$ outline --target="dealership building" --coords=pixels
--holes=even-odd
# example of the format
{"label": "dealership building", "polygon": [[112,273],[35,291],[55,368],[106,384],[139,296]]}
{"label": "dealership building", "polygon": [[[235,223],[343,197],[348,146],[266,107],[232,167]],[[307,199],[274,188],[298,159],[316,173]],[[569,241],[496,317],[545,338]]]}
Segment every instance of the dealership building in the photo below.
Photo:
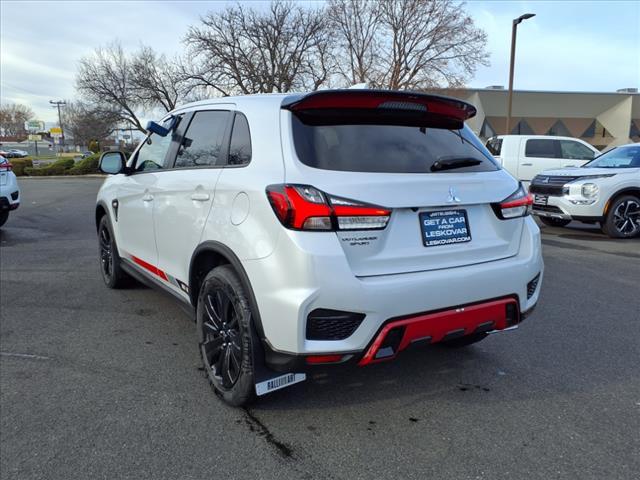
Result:
{"label": "dealership building", "polygon": [[[539,91],[514,91],[510,134],[570,136],[583,139],[600,150],[622,144],[640,141],[640,95],[635,87],[611,92],[598,93]],[[468,121],[470,128],[483,139],[506,133],[506,116],[508,100],[508,91],[499,85],[482,89],[444,89],[437,93],[459,98],[473,104],[477,109],[477,115]]]}

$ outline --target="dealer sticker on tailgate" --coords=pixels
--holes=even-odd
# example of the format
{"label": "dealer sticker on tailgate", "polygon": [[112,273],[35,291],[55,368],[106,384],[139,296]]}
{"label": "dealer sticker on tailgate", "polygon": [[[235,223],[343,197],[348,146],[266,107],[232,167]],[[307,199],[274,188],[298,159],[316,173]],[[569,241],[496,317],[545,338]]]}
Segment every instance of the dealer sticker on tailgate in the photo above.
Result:
{"label": "dealer sticker on tailgate", "polygon": [[423,212],[419,214],[423,244],[427,247],[432,246],[462,243],[471,241],[471,235],[468,223],[467,214],[466,210],[447,210],[441,211]]}

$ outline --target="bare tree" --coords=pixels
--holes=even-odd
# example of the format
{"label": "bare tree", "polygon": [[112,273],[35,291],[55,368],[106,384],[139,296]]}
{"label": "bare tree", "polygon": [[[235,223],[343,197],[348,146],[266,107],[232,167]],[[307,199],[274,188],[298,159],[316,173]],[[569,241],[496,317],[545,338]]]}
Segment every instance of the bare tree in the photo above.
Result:
{"label": "bare tree", "polygon": [[209,89],[221,95],[282,92],[298,89],[303,90],[315,90],[328,81],[333,67],[328,26],[322,11],[304,8],[294,3],[276,0],[271,3],[268,10],[260,11],[239,5],[228,7],[222,12],[210,13],[201,19],[201,26],[189,28],[185,41],[189,51],[182,70],[193,87]]}
{"label": "bare tree", "polygon": [[375,1],[347,0],[329,0],[328,7],[328,16],[337,35],[339,61],[336,62],[341,76],[350,84],[365,83],[373,77],[374,68],[378,61],[377,52],[380,43],[379,32],[381,28],[379,3]]}
{"label": "bare tree", "polygon": [[344,53],[337,56],[349,58],[354,66],[351,81],[366,81],[375,87],[394,89],[425,89],[443,86],[454,87],[462,86],[479,65],[487,65],[486,33],[475,26],[473,20],[464,11],[463,4],[448,0],[380,0],[375,4],[358,0],[330,0],[331,19],[337,26],[337,31],[341,38],[340,46]]}
{"label": "bare tree", "polygon": [[76,145],[89,145],[91,141],[102,142],[114,132],[121,117],[120,113],[117,109],[110,110],[106,110],[92,106],[83,102],[68,102],[63,112],[63,121],[66,128],[66,132],[70,133]]}
{"label": "bare tree", "polygon": [[34,118],[34,114],[30,107],[20,104],[13,103],[0,106],[0,130],[4,136],[17,136],[19,137],[26,136],[27,132],[24,126],[25,122]]}
{"label": "bare tree", "polygon": [[76,88],[83,97],[95,106],[96,110],[107,112],[117,110],[121,120],[129,123],[139,131],[146,132],[136,113],[137,109],[142,105],[133,82],[131,64],[122,47],[117,41],[102,48],[97,48],[92,56],[85,57],[80,60],[76,77]]}
{"label": "bare tree", "polygon": [[129,67],[133,94],[139,103],[148,108],[155,108],[159,106],[168,112],[174,109],[181,98],[183,80],[176,60],[170,61],[162,54],[158,54],[150,47],[144,45],[131,57]]}

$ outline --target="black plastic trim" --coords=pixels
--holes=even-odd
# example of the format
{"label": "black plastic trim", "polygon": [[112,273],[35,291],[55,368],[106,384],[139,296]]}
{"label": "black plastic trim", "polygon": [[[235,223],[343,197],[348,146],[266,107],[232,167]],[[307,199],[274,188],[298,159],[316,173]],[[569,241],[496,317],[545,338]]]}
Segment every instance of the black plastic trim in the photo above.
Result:
{"label": "black plastic trim", "polygon": [[253,322],[259,337],[264,344],[264,331],[256,299],[249,279],[239,259],[231,249],[222,243],[215,241],[205,241],[198,246],[192,255],[189,268],[189,287],[191,300],[191,304],[196,308],[198,296],[200,292],[193,288],[191,284],[191,280],[193,276],[194,261],[201,252],[210,251],[218,254],[225,258],[234,269],[239,277],[243,287],[247,293],[252,311]]}
{"label": "black plastic trim", "polygon": [[139,270],[126,258],[121,258],[122,261],[121,266],[125,272],[140,282],[165,294],[169,295],[173,298],[178,300],[180,305],[183,309],[190,317],[192,320],[195,319],[195,308],[187,300],[171,290],[157,280],[149,276],[145,273]]}

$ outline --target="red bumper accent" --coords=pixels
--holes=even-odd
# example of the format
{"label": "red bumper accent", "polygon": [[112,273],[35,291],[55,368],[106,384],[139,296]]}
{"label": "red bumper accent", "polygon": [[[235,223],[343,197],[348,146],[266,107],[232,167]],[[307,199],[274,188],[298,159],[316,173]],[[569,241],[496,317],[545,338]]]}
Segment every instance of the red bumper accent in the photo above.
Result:
{"label": "red bumper accent", "polygon": [[[392,359],[401,351],[408,347],[413,341],[426,340],[430,343],[440,342],[448,334],[456,333],[460,335],[466,335],[474,333],[479,327],[485,330],[501,330],[519,321],[519,307],[516,298],[510,297],[476,304],[391,321],[384,325],[358,364],[362,366]],[[384,345],[388,335],[394,328],[400,331],[401,337],[395,348]],[[509,312],[516,317],[511,319]]]}

